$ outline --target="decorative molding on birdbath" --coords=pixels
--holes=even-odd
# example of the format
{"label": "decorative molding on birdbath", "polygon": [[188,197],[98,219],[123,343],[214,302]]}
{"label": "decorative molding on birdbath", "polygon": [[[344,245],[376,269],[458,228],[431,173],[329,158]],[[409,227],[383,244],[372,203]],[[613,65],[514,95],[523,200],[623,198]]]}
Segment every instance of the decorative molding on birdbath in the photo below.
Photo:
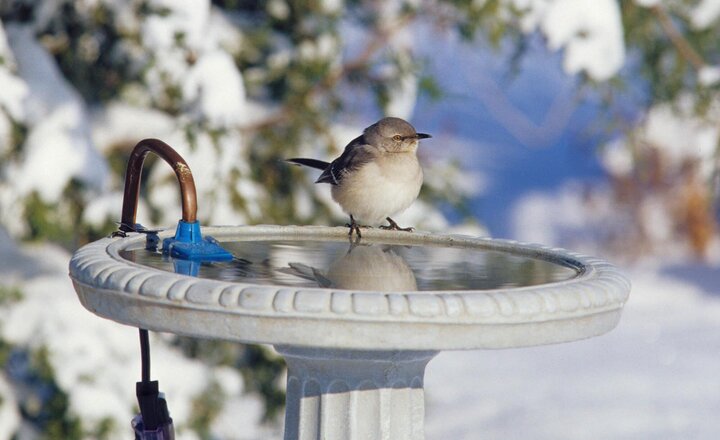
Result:
{"label": "decorative molding on birdbath", "polygon": [[[489,290],[381,292],[261,285],[196,278],[142,266],[120,256],[120,251],[133,246],[143,246],[144,234],[131,234],[125,239],[106,238],[84,246],[71,258],[70,273],[81,301],[90,311],[125,324],[146,327],[151,330],[244,342],[351,349],[445,350],[518,347],[561,342],[594,336],[610,330],[616,325],[630,289],[629,281],[613,266],[601,260],[560,249],[501,240],[454,235],[367,230],[364,239],[400,244],[454,246],[474,246],[495,250],[519,253],[576,267],[580,274],[569,280],[529,287]],[[220,240],[226,236],[336,239],[346,236],[345,228],[282,226],[243,226],[235,227],[203,228],[203,233],[211,234]],[[169,236],[173,231],[166,231],[160,237]]]}
{"label": "decorative molding on birdbath", "polygon": [[[615,267],[601,260],[560,249],[505,240],[413,232],[364,230],[362,242],[398,245],[477,249],[520,255],[572,268],[578,274],[569,279],[526,287],[511,287],[488,290],[384,291],[274,285],[196,278],[141,265],[123,257],[123,250],[144,248],[145,234],[130,233],[124,238],[108,238],[86,245],[75,253],[70,263],[70,275],[83,306],[98,315],[131,326],[184,335],[241,342],[273,344],[289,363],[285,439],[363,438],[422,439],[424,411],[422,381],[425,365],[437,352],[444,350],[522,347],[571,341],[603,334],[616,326],[630,290],[630,283]],[[347,229],[309,226],[241,226],[203,228],[203,234],[212,234],[217,240],[347,240]],[[173,231],[162,231],[159,239],[172,235]]]}

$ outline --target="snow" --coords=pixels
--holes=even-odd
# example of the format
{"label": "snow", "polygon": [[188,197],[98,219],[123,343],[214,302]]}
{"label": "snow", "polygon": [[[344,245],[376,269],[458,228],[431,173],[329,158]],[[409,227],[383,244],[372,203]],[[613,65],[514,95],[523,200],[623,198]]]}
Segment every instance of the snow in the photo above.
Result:
{"label": "snow", "polygon": [[708,28],[714,24],[716,25],[717,20],[720,19],[720,0],[702,0],[690,10],[690,20],[694,28],[700,30]]}
{"label": "snow", "polygon": [[[245,101],[245,91],[242,76],[236,66],[232,54],[239,52],[242,46],[242,35],[222,13],[211,8],[210,1],[181,1],[155,0],[148,6],[162,12],[149,16],[142,24],[142,45],[153,58],[144,77],[152,97],[163,105],[181,107],[189,117],[208,123],[211,128],[224,128],[231,127],[243,121],[248,113]],[[176,87],[181,90],[180,96],[167,96],[167,89]]]}
{"label": "snow", "polygon": [[91,134],[93,142],[101,152],[108,153],[111,148],[124,143],[134,143],[144,138],[161,138],[176,129],[176,123],[173,118],[162,111],[135,106],[121,102],[111,102],[91,114]]}
{"label": "snow", "polygon": [[8,31],[9,41],[17,60],[19,77],[25,82],[30,92],[23,101],[25,122],[30,126],[28,138],[24,146],[22,162],[8,166],[8,179],[15,182],[16,197],[22,197],[36,190],[45,201],[53,202],[58,200],[67,182],[72,178],[76,178],[92,187],[102,188],[108,172],[105,162],[93,148],[87,123],[88,118],[82,100],[61,74],[54,61],[44,48],[36,41],[29,28],[10,27]]}
{"label": "snow", "polygon": [[548,8],[552,1],[553,0],[513,0],[509,3],[524,14],[521,17],[521,29],[526,33],[533,32],[538,27],[547,11]]}
{"label": "snow", "polygon": [[302,61],[307,62],[331,60],[338,52],[338,41],[334,36],[328,33],[323,33],[313,38],[308,38],[301,41],[298,46],[298,58]]}
{"label": "snow", "polygon": [[635,0],[635,3],[643,7],[647,7],[648,8],[656,6],[660,4],[662,0]]}
{"label": "snow", "polygon": [[521,19],[522,30],[528,34],[539,28],[547,38],[549,47],[554,50],[564,50],[564,68],[567,73],[573,74],[584,71],[592,78],[599,81],[607,80],[619,71],[623,64],[625,57],[622,23],[618,3],[614,0],[511,0],[512,5],[525,14]]}
{"label": "snow", "polygon": [[[638,259],[655,258],[654,254],[661,255],[665,264],[676,264],[680,261],[693,261],[694,255],[688,243],[677,237],[678,219],[674,214],[677,207],[675,199],[681,199],[678,195],[684,189],[682,184],[675,184],[671,194],[650,193],[638,201],[633,219],[627,207],[620,207],[609,185],[596,183],[593,187],[579,179],[570,179],[555,191],[537,191],[529,192],[518,200],[511,209],[511,237],[523,241],[553,245],[591,254],[606,252],[620,252],[612,255],[621,263]],[[718,256],[718,238],[711,238],[708,248],[707,261],[714,261]]]}
{"label": "snow", "polygon": [[224,12],[219,9],[211,8],[210,15],[204,32],[206,37],[202,41],[202,47],[203,51],[210,51],[220,49],[230,54],[235,55],[239,54],[245,44],[244,37],[241,29],[235,25],[229,17]]}
{"label": "snow", "polygon": [[192,48],[200,47],[205,37],[206,24],[210,13],[210,2],[206,0],[184,0],[180,1],[166,0],[153,0],[148,2],[147,7],[153,10],[162,11],[162,13],[151,15],[143,23],[142,36],[144,44],[149,48],[158,53],[177,45],[177,39],[180,35],[186,45]]}
{"label": "snow", "polygon": [[28,94],[28,85],[13,73],[17,67],[14,56],[9,46],[6,34],[2,23],[0,23],[0,84],[3,84],[0,88],[0,156],[7,154],[11,147],[11,140],[12,132],[11,119],[18,121],[24,120],[24,111],[22,103],[26,98]]}
{"label": "snow", "polygon": [[7,116],[4,113],[0,112],[0,156],[4,156],[8,154],[12,146],[12,129],[11,122]]}
{"label": "snow", "polygon": [[549,46],[554,49],[564,48],[564,65],[566,72],[573,74],[582,71],[587,72],[589,76],[598,81],[606,80],[613,76],[622,66],[625,56],[622,25],[619,7],[615,0],[555,0],[551,5],[540,26],[548,39]]}
{"label": "snow", "polygon": [[31,130],[24,147],[24,162],[17,168],[9,170],[10,177],[14,182],[19,196],[25,196],[36,190],[44,201],[57,202],[70,179],[75,177],[97,188],[101,188],[107,173],[105,162],[97,154],[90,142],[89,133],[85,124],[85,115],[77,106],[70,105],[59,105]]}
{"label": "snow", "polygon": [[617,139],[605,145],[601,152],[601,161],[605,169],[612,175],[620,177],[629,175],[633,169],[633,160],[632,153],[623,139]]}
{"label": "snow", "polygon": [[303,187],[298,189],[295,193],[293,199],[293,211],[299,219],[306,219],[310,218],[314,215],[315,207],[310,193]]}
{"label": "snow", "polygon": [[274,18],[279,20],[283,20],[287,18],[290,14],[290,10],[288,4],[283,0],[269,0],[266,6],[267,12]]}
{"label": "snow", "polygon": [[8,112],[11,117],[20,120],[24,118],[24,112],[21,104],[28,94],[28,88],[26,83],[16,76],[12,74],[0,64],[0,83],[4,85],[0,90],[0,107]]}
{"label": "snow", "polygon": [[389,87],[388,101],[385,111],[385,116],[393,116],[411,120],[418,95],[418,78],[412,66],[412,54],[415,43],[412,30],[406,26],[397,28],[406,4],[401,1],[391,1],[379,3],[379,28],[387,32],[389,36],[387,43],[387,48],[394,62],[380,67],[380,76],[395,77],[400,73],[398,80]]}
{"label": "snow", "polygon": [[183,82],[183,98],[190,103],[196,100],[197,104],[192,106],[197,118],[206,118],[213,127],[227,127],[240,122],[246,112],[245,105],[245,92],[242,78],[232,58],[227,52],[216,50],[204,54],[192,67]]}
{"label": "snow", "polygon": [[512,227],[511,237],[521,241],[556,245],[580,251],[585,250],[601,237],[594,234],[599,234],[615,221],[612,206],[614,202],[609,191],[601,188],[595,188],[592,203],[588,203],[582,181],[571,180],[554,192],[531,192],[520,198],[512,209],[511,221]]}
{"label": "snow", "polygon": [[332,14],[339,13],[342,9],[344,5],[344,0],[320,0],[320,6],[325,13]]}
{"label": "snow", "polygon": [[404,74],[401,78],[398,84],[391,89],[388,97],[389,101],[386,108],[386,115],[402,118],[402,119],[411,120],[417,99],[418,87],[418,81],[415,75],[409,74]]}
{"label": "snow", "polygon": [[10,439],[19,427],[21,420],[16,400],[13,395],[11,387],[2,375],[0,375],[0,439]]}
{"label": "snow", "polygon": [[[234,197],[225,182],[234,182],[234,189],[247,202],[245,207],[255,218],[260,218],[259,200],[267,196],[266,191],[245,177],[251,172],[247,163],[243,162],[245,144],[241,135],[236,130],[214,137],[206,132],[199,133],[192,144],[178,126],[177,121],[158,111],[115,102],[93,115],[92,124],[93,141],[101,151],[107,151],[120,145],[137,143],[140,139],[151,137],[161,139],[173,147],[188,163],[194,175],[199,201],[199,218],[205,223],[209,218],[216,224],[246,224],[250,219],[237,212],[229,202]],[[221,126],[235,121],[251,107],[243,98],[241,79],[230,71],[225,71],[229,76],[224,84],[220,80],[223,76],[213,69],[213,74],[208,74],[207,68],[212,67],[213,61],[201,69],[206,71],[204,77],[196,73],[203,83],[196,83],[198,98],[208,110],[199,112],[195,116],[203,115]],[[161,164],[150,173],[147,184],[150,189],[149,202],[160,209],[161,216],[157,226],[174,225],[181,216],[178,184],[171,167]],[[120,193],[104,195],[90,201],[85,213],[86,219],[96,225],[101,225],[107,218],[116,220],[119,214],[117,201]],[[141,198],[137,221],[146,226],[154,225],[149,220],[149,209]],[[240,176],[234,181],[230,177],[236,173]],[[218,64],[225,64],[226,60],[220,60]]]}
{"label": "snow", "polygon": [[[192,146],[184,135],[176,131],[165,136],[164,141],[173,147],[187,162],[194,175],[198,199],[203,201],[198,207],[198,217],[202,220],[212,218],[214,224],[243,224],[250,220],[233,209],[229,202],[232,198],[226,183],[231,181],[234,188],[246,203],[245,208],[251,216],[261,217],[259,200],[267,196],[266,191],[257,184],[244,177],[250,174],[247,163],[237,160],[245,156],[241,151],[245,147],[239,134],[231,132],[216,139],[206,132],[198,134]],[[161,166],[153,168],[147,183],[152,189],[149,196],[150,202],[161,210],[160,225],[175,224],[180,217],[179,196],[178,184],[171,166]],[[237,172],[241,176],[233,180],[232,176]],[[151,224],[138,220],[142,224]]]}
{"label": "snow", "polygon": [[[661,267],[632,268],[628,274],[633,283],[633,290],[618,327],[605,335],[587,340],[557,345],[514,350],[453,352],[442,353],[428,365],[426,376],[426,438],[431,439],[451,438],[456,439],[495,438],[571,439],[584,438],[602,439],[675,438],[712,439],[720,432],[720,424],[714,416],[720,407],[720,360],[716,348],[720,342],[720,300],[718,287],[698,285],[691,280],[672,275]],[[700,270],[711,277],[718,267],[706,267]]]}
{"label": "snow", "polygon": [[[121,214],[119,210],[123,203],[123,192],[116,191],[104,194],[90,200],[83,213],[83,221],[89,225],[97,228],[101,228],[105,226],[107,221],[119,222]],[[138,201],[138,212],[143,213],[149,212],[147,206],[142,199]]]}
{"label": "snow", "polygon": [[720,82],[720,66],[704,66],[698,71],[698,76],[700,84],[706,87],[710,87]]}
{"label": "snow", "polygon": [[12,59],[12,54],[10,50],[8,45],[7,38],[4,27],[0,22],[0,56],[2,59],[2,63],[0,63],[0,66],[5,66],[12,65],[13,60]]}
{"label": "snow", "polygon": [[639,212],[641,224],[646,225],[645,232],[652,243],[662,243],[672,239],[674,232],[674,226],[670,218],[667,214],[667,200],[656,195],[651,195],[641,202]]}
{"label": "snow", "polygon": [[680,102],[680,108],[674,108],[669,105],[660,105],[650,109],[645,121],[639,131],[639,135],[651,146],[661,151],[664,156],[674,164],[679,165],[686,159],[691,159],[700,164],[701,175],[708,179],[714,170],[714,157],[717,144],[717,140],[720,135],[720,127],[713,123],[704,121],[691,115],[691,110],[694,98],[687,96]]}

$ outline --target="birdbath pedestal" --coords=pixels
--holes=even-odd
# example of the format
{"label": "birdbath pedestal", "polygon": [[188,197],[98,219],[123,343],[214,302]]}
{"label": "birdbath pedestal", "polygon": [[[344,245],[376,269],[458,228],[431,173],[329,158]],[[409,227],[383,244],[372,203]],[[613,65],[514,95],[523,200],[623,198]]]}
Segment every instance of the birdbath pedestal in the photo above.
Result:
{"label": "birdbath pedestal", "polygon": [[[571,341],[601,335],[616,326],[630,289],[629,282],[610,263],[564,250],[500,240],[450,235],[373,230],[364,231],[360,243],[349,243],[346,228],[282,226],[203,227],[236,257],[232,262],[199,264],[183,271],[194,276],[175,273],[179,267],[173,259],[146,248],[146,234],[128,232],[126,237],[105,238],[78,249],[70,262],[70,274],[82,305],[97,315],[134,327],[195,337],[250,343],[272,344],[288,364],[285,439],[423,439],[424,408],[423,377],[426,364],[441,350],[489,349],[523,347]],[[159,233],[160,239],[172,235],[172,230]]]}

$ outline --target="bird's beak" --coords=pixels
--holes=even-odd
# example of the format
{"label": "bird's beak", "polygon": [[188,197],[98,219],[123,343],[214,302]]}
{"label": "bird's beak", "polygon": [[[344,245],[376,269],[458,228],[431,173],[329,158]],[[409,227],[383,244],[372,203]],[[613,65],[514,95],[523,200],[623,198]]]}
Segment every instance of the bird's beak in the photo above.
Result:
{"label": "bird's beak", "polygon": [[417,139],[422,139],[429,138],[433,137],[429,134],[421,133],[417,133],[416,136]]}

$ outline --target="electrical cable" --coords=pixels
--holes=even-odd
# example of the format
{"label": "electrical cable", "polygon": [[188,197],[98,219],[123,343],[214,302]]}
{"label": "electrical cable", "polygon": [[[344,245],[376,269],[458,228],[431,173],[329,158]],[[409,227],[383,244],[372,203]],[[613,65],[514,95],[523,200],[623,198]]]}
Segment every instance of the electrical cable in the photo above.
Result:
{"label": "electrical cable", "polygon": [[148,330],[144,329],[139,329],[139,334],[141,354],[141,379],[144,384],[150,382],[150,357],[149,338],[149,334]]}

